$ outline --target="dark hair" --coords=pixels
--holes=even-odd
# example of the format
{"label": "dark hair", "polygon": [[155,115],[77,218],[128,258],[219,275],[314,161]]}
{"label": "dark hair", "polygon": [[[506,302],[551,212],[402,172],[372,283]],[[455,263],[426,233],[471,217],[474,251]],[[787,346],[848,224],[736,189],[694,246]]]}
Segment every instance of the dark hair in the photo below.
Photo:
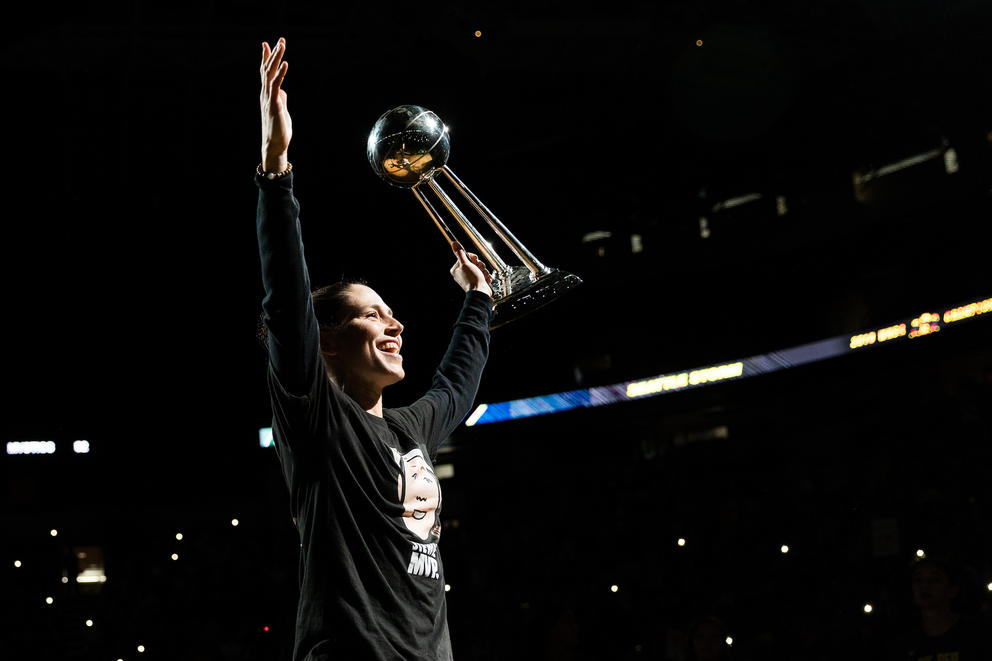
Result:
{"label": "dark hair", "polygon": [[911,578],[914,577],[917,571],[921,567],[933,567],[943,572],[947,577],[949,582],[953,585],[959,585],[961,576],[961,568],[956,558],[951,553],[928,553],[920,557],[915,558],[909,562]]}
{"label": "dark hair", "polygon": [[[340,318],[341,309],[345,303],[347,290],[353,285],[360,285],[369,286],[363,278],[345,277],[334,283],[317,288],[311,292],[311,298],[320,331],[334,330],[345,320]],[[268,348],[268,329],[265,323],[263,311],[259,318],[257,333],[257,338],[263,348]]]}

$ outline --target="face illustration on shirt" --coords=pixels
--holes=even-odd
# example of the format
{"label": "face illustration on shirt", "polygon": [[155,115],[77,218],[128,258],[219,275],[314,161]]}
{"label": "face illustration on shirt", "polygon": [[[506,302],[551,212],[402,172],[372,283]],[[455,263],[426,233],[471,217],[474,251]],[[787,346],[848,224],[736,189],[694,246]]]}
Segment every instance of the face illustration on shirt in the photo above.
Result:
{"label": "face illustration on shirt", "polygon": [[438,527],[437,512],[441,502],[439,481],[423,455],[422,451],[418,449],[401,456],[394,449],[394,457],[400,466],[401,470],[398,480],[399,495],[404,507],[404,522],[407,528],[423,539],[427,539],[431,534],[433,528]]}

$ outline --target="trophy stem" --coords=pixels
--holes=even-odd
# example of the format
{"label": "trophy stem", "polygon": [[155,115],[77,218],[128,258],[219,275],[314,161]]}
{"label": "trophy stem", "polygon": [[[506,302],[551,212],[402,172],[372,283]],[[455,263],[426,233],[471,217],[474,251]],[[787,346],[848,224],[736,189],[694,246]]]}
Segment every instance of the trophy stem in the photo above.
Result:
{"label": "trophy stem", "polygon": [[513,252],[535,277],[550,270],[534,256],[484,204],[462,182],[448,166],[442,166],[439,171],[444,173],[451,182],[475,209],[477,213],[486,219],[490,226],[509,247]]}
{"label": "trophy stem", "polygon": [[460,226],[470,237],[486,261],[496,270],[498,275],[505,275],[509,270],[508,265],[498,256],[485,239],[465,216],[463,213],[434,180],[432,176],[426,179],[426,181],[431,190],[435,193]]}
{"label": "trophy stem", "polygon": [[446,239],[449,245],[456,240],[455,236],[444,221],[442,217],[434,208],[428,199],[420,193],[417,186],[410,188],[415,196],[421,203],[427,212]]}

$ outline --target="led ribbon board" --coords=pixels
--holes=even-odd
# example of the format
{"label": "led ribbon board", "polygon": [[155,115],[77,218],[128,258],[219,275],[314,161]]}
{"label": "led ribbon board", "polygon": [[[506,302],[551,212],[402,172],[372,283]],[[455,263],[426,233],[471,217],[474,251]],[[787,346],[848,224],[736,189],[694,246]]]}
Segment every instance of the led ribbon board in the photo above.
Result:
{"label": "led ribbon board", "polygon": [[582,407],[594,407],[669,393],[773,372],[831,358],[879,344],[895,341],[906,341],[938,333],[942,328],[992,312],[992,297],[946,309],[942,314],[926,312],[906,321],[848,336],[840,336],[735,361],[633,381],[497,403],[479,405],[465,421],[466,427],[554,413]]}

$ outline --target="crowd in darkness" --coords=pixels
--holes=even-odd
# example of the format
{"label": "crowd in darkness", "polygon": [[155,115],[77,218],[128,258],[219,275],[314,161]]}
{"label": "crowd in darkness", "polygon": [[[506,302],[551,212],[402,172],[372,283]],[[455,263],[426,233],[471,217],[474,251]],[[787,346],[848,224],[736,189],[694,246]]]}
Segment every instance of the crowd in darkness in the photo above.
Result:
{"label": "crowd in darkness", "polygon": [[[991,370],[977,323],[956,336],[963,348],[952,356],[913,346],[866,358],[629,404],[460,430],[439,462],[451,462],[456,475],[445,480],[443,551],[453,645],[460,659],[647,659],[675,661],[730,659],[927,659],[924,634],[943,631],[962,661],[977,658],[992,602],[989,459]],[[53,480],[47,458],[6,458],[7,501],[4,542],[4,659],[290,659],[296,598],[297,538],[273,451],[256,447],[224,467],[225,476],[212,491],[196,486],[197,476],[154,479],[127,499],[110,486],[98,493],[57,491],[33,510],[18,499],[33,475],[40,482]],[[100,546],[108,581],[97,586],[75,583],[76,548]],[[922,369],[938,387],[905,388]]]}

